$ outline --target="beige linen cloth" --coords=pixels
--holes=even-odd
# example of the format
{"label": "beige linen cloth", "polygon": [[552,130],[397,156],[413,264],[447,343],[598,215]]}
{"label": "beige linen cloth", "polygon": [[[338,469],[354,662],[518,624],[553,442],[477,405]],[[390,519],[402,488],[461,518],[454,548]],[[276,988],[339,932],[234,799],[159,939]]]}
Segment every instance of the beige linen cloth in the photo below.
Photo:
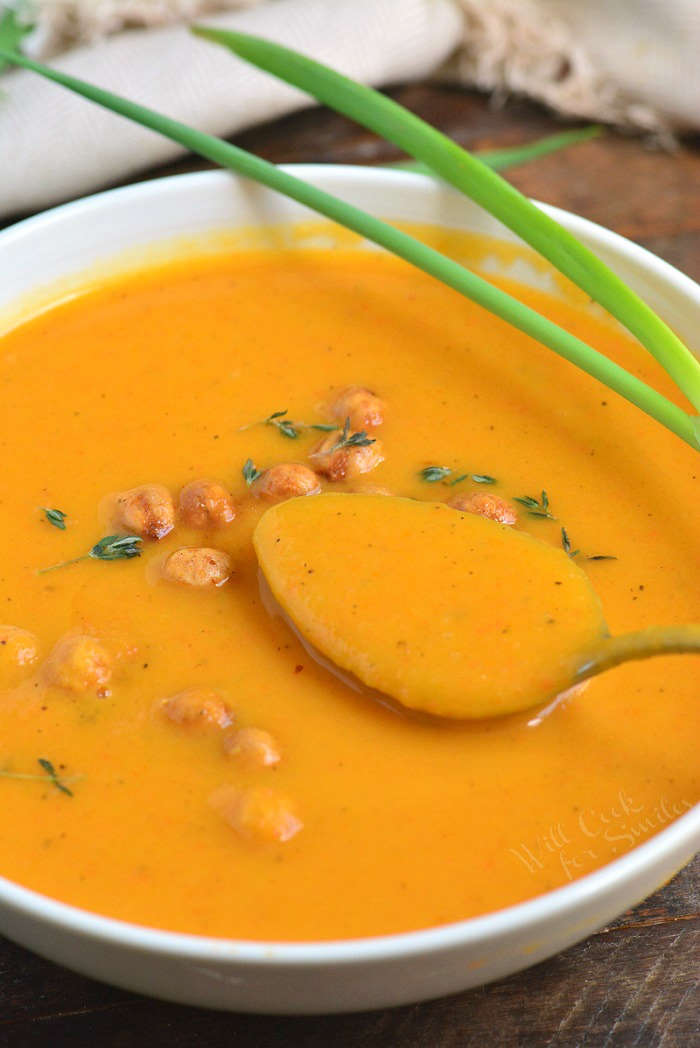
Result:
{"label": "beige linen cloth", "polygon": [[[132,98],[204,130],[224,136],[310,103],[306,97],[249,67],[220,48],[192,37],[181,22],[198,16],[209,23],[269,37],[303,51],[364,82],[379,85],[439,74],[497,92],[526,92],[564,112],[661,132],[700,127],[700,0],[28,0],[37,7],[38,29],[28,40],[29,53],[50,57],[55,67]],[[181,148],[22,70],[0,75],[0,216],[29,211],[89,192],[180,155]]]}

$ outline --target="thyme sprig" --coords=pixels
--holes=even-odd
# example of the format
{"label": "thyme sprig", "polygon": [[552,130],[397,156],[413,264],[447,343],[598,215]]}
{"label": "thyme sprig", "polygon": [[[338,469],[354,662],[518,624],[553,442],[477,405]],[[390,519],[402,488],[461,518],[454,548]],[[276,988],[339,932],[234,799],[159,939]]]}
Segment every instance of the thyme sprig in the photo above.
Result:
{"label": "thyme sprig", "polygon": [[[566,528],[561,526],[561,543],[564,551],[572,560],[581,555],[581,549],[572,550],[569,536]],[[584,556],[584,560],[594,561],[613,560],[617,560],[616,556],[612,555],[597,554]]]}
{"label": "thyme sprig", "polygon": [[38,781],[46,782],[46,775],[51,784],[59,791],[73,798],[73,792],[65,783],[77,781],[81,776],[75,776],[67,778],[59,776],[52,762],[46,758],[38,758],[37,762],[43,770],[44,774],[21,773],[0,769],[0,777],[17,780]]}
{"label": "thyme sprig", "polygon": [[514,500],[525,507],[529,515],[533,517],[555,520],[558,519],[551,513],[549,499],[546,491],[542,490],[540,499],[530,496],[515,496]]}
{"label": "thyme sprig", "polygon": [[38,574],[42,574],[89,559],[109,561],[134,558],[141,556],[141,549],[142,537],[132,535],[120,536],[115,534],[106,536],[99,540],[86,554],[60,562],[45,568],[39,569]]}
{"label": "thyme sprig", "polygon": [[287,409],[274,412],[264,420],[264,424],[276,427],[281,434],[286,437],[292,439],[297,439],[300,431],[299,426],[287,418]]}
{"label": "thyme sprig", "polygon": [[64,511],[55,508],[41,507],[49,524],[61,530],[66,530],[65,520],[67,515]]}
{"label": "thyme sprig", "polygon": [[265,419],[258,423],[253,423],[241,428],[247,429],[255,425],[266,425],[275,427],[285,437],[289,439],[297,439],[303,431],[317,431],[330,432],[340,428],[335,424],[313,423],[309,424],[298,420],[293,420],[288,417],[288,408],[274,412]]}
{"label": "thyme sprig", "polygon": [[57,773],[52,762],[46,758],[38,758],[38,763],[46,773],[56,789],[72,798],[73,794],[69,787],[62,782]]}
{"label": "thyme sprig", "polygon": [[444,482],[449,486],[454,486],[465,480],[470,479],[475,483],[484,484],[494,484],[498,482],[493,476],[485,474],[469,473],[462,473],[452,476],[453,472],[449,467],[431,465],[421,470],[419,474],[420,479],[428,483]]}
{"label": "thyme sprig", "polygon": [[138,536],[128,536],[109,535],[98,541],[92,548],[86,556],[93,559],[108,560],[128,559],[140,556],[142,539]]}
{"label": "thyme sprig", "polygon": [[328,451],[329,454],[341,449],[348,447],[363,447],[368,446],[375,442],[375,438],[370,438],[365,431],[350,432],[351,426],[349,417],[347,417],[338,440]]}

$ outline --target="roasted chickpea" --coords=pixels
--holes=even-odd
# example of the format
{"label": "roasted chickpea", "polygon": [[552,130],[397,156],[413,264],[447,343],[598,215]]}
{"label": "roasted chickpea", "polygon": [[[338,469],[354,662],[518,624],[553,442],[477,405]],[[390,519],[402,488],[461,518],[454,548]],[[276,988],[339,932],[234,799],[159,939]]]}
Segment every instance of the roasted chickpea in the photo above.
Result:
{"label": "roasted chickpea", "polygon": [[331,416],[342,424],[349,418],[352,430],[360,430],[381,425],[384,420],[384,405],[381,399],[374,393],[365,387],[354,385],[341,390],[331,408]]}
{"label": "roasted chickpea", "polygon": [[247,763],[264,767],[269,767],[278,764],[281,758],[280,750],[273,736],[267,731],[253,727],[239,729],[231,734],[226,736],[224,740],[224,750],[229,756],[241,759]]}
{"label": "roasted chickpea", "polygon": [[114,501],[113,519],[115,528],[127,534],[137,535],[145,539],[159,540],[173,530],[175,523],[175,506],[170,492],[163,485],[151,484],[134,488],[116,495]]}
{"label": "roasted chickpea", "polygon": [[223,786],[214,792],[210,799],[210,803],[237,833],[246,838],[268,843],[282,843],[288,841],[302,829],[303,824],[294,811],[289,801],[269,787],[254,787],[243,789],[232,786]]}
{"label": "roasted chickpea", "polygon": [[339,438],[337,433],[330,433],[314,450],[309,456],[317,472],[334,482],[370,472],[384,460],[383,449],[380,441],[376,440],[369,444],[344,446],[333,450],[338,442]]}
{"label": "roasted chickpea", "polygon": [[251,490],[257,497],[270,502],[277,502],[300,496],[314,495],[319,493],[321,489],[318,477],[315,472],[305,465],[297,463],[286,463],[276,465],[266,470],[251,484]]}
{"label": "roasted chickpea", "polygon": [[68,634],[57,643],[50,653],[43,667],[43,676],[47,683],[77,694],[84,693],[94,693],[100,697],[107,697],[110,693],[108,687],[113,671],[113,658],[101,641],[92,636],[84,634]]}
{"label": "roasted chickpea", "polygon": [[232,572],[232,560],[228,553],[215,549],[203,547],[183,547],[170,554],[162,569],[163,576],[170,581],[197,587],[220,587],[229,579]]}
{"label": "roasted chickpea", "polygon": [[13,683],[26,673],[37,660],[39,647],[38,638],[30,631],[11,625],[0,625],[0,683]]}
{"label": "roasted chickpea", "polygon": [[502,524],[513,525],[517,522],[517,512],[510,502],[499,496],[483,492],[474,492],[469,494],[456,495],[448,501],[449,506],[460,511],[478,515]]}
{"label": "roasted chickpea", "polygon": [[196,529],[211,529],[224,527],[235,519],[235,507],[231,496],[224,486],[215,481],[199,480],[188,483],[181,491],[179,497],[179,509],[180,517],[186,526]]}
{"label": "roasted chickpea", "polygon": [[216,690],[194,686],[162,701],[158,705],[158,709],[169,721],[188,727],[226,729],[233,723],[233,713]]}

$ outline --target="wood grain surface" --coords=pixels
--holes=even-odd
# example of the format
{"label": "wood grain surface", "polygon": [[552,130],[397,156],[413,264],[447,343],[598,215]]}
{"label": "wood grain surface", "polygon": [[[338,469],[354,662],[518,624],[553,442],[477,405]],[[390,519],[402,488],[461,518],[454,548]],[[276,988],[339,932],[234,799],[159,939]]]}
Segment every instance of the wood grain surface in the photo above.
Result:
{"label": "wood grain surface", "polygon": [[[0,1048],[70,1045],[74,1048],[181,1048],[192,1045],[241,1048],[474,1048],[501,1046],[505,1048],[636,1046],[642,1048],[694,1048],[700,1041],[700,857],[662,890],[583,943],[516,976],[449,998],[390,1010],[333,1017],[281,1018],[217,1013],[150,1000],[85,979],[0,939]],[[644,245],[696,279],[700,279],[700,140],[688,141],[674,153],[658,151],[642,141],[608,132],[603,137],[508,171],[506,176],[527,195],[567,208],[607,226]],[[472,149],[498,148],[522,143],[567,127],[542,108],[518,99],[498,108],[477,93],[443,85],[419,84],[394,89],[393,96]],[[385,163],[400,154],[354,124],[325,110],[308,110],[243,134],[235,142],[275,162]],[[143,175],[150,177],[209,166],[192,158]]]}

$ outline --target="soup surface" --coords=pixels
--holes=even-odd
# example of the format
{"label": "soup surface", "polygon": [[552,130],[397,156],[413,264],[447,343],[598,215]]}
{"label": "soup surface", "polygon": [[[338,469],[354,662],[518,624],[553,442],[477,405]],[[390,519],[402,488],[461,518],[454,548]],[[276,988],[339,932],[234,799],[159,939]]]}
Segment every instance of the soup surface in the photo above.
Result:
{"label": "soup surface", "polygon": [[[282,487],[271,490],[273,465],[303,463],[293,478],[328,492],[387,492],[431,502],[469,499],[471,511],[514,514],[514,527],[574,553],[596,588],[610,632],[698,620],[698,457],[692,450],[626,403],[543,348],[408,266],[372,252],[249,252],[199,258],[113,280],[19,325],[0,340],[0,444],[4,468],[0,505],[0,874],[49,895],[108,915],[167,929],[252,939],[325,939],[403,931],[465,918],[532,897],[601,866],[657,831],[698,800],[698,665],[692,656],[621,666],[532,725],[528,714],[475,723],[433,721],[398,712],[353,691],[310,657],[283,620],[270,614],[262,601],[251,533]],[[610,323],[571,303],[517,286],[517,294],[672,396],[671,385],[652,360]],[[365,473],[329,469],[328,450],[342,435],[343,415],[337,397],[351,385],[375,392],[383,419],[347,430],[370,433]],[[118,548],[45,573],[40,570],[85,554],[103,537],[139,532],[145,518],[152,537]],[[155,506],[203,478],[220,486],[182,496],[172,527]],[[435,589],[470,585],[447,566],[434,577]],[[411,593],[395,593],[397,607],[410,603]]]}

